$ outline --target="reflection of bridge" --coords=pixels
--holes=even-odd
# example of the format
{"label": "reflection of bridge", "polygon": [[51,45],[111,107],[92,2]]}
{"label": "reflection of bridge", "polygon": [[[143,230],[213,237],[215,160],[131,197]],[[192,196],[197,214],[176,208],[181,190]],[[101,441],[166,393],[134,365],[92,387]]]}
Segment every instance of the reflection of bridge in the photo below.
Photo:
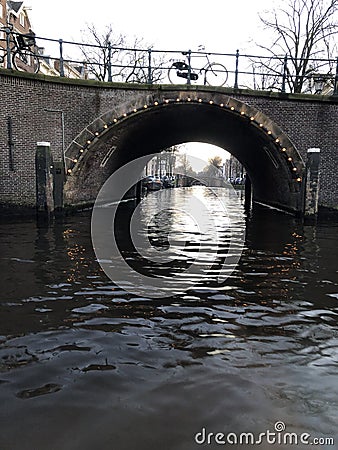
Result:
{"label": "reflection of bridge", "polygon": [[[2,69],[0,76],[3,97],[7,100],[0,113],[2,128],[9,131],[0,135],[1,163],[0,194],[2,204],[33,207],[36,201],[35,164],[36,142],[49,142],[56,166],[60,166],[64,151],[67,174],[64,187],[64,201],[71,205],[92,201],[106,178],[119,166],[136,157],[157,152],[176,144],[192,141],[207,142],[227,149],[244,165],[253,185],[254,200],[301,214],[304,208],[304,199],[307,152],[310,148],[321,148],[321,181],[319,195],[319,205],[333,207],[338,205],[338,186],[332,182],[337,164],[338,120],[338,98],[296,94],[282,94],[225,88],[114,84],[17,74]],[[312,178],[308,183],[307,198],[310,202],[316,198],[316,178]]]}

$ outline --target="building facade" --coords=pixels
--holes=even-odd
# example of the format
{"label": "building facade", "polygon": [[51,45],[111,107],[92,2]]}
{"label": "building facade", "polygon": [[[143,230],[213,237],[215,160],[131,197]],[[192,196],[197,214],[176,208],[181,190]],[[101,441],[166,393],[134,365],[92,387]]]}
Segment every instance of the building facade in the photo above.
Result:
{"label": "building facade", "polygon": [[[24,35],[28,35],[35,36],[29,16],[29,8],[26,7],[24,1],[20,1],[0,0],[0,67],[7,68],[7,46],[8,46],[6,30],[10,29],[15,34],[9,36],[10,40],[9,45],[11,49],[14,47],[14,37],[17,38],[17,33]],[[54,76],[60,76],[60,65],[58,60],[53,60],[48,56],[45,55],[45,49],[36,45],[29,48],[38,56],[39,62],[39,72],[45,75]],[[83,67],[76,67],[64,60],[63,74],[68,78],[87,78]],[[34,62],[32,56],[28,55],[28,64],[17,60],[20,70],[27,72],[34,72]]]}
{"label": "building facade", "polygon": [[[18,33],[26,35],[34,35],[32,30],[27,8],[25,6],[23,1],[0,0],[0,67],[7,67],[7,47],[9,43],[11,50],[14,46],[13,35],[8,36],[10,39],[8,43],[6,29],[11,29],[15,36],[18,36],[14,33]],[[33,71],[33,61],[28,60],[28,64],[22,63],[21,70],[29,72]]]}

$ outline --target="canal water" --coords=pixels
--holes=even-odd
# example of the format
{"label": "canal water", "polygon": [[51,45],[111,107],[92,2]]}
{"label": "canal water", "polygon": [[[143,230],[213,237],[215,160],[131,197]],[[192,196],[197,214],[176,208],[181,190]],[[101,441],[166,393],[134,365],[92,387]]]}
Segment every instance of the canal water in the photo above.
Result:
{"label": "canal water", "polygon": [[[338,275],[337,271],[338,223],[330,220],[307,226],[290,215],[258,207],[251,213],[237,212],[237,238],[244,237],[239,265],[219,284],[213,278],[214,268],[201,275],[198,284],[193,278],[183,292],[160,298],[129,292],[108,278],[98,262],[91,242],[91,210],[55,220],[49,228],[32,220],[4,221],[0,223],[1,254],[0,353],[0,450],[190,450],[200,448],[253,448],[249,441],[240,446],[240,433],[252,433],[259,442],[259,433],[265,433],[257,448],[293,448],[274,441],[288,432],[311,443],[314,438],[322,438],[320,448],[338,448]],[[189,242],[177,254],[177,267],[183,267],[193,252],[199,232],[177,212],[156,228],[150,226],[150,241],[166,246],[163,230],[190,234]],[[204,186],[188,189],[174,189],[168,195],[176,202],[203,193]],[[128,234],[128,222],[133,204],[127,201],[120,211],[118,234]],[[216,244],[211,241],[203,241],[202,252],[211,252]],[[335,445],[324,444],[324,438],[335,438]],[[143,264],[135,257],[134,271]],[[294,448],[309,448],[304,442]]]}

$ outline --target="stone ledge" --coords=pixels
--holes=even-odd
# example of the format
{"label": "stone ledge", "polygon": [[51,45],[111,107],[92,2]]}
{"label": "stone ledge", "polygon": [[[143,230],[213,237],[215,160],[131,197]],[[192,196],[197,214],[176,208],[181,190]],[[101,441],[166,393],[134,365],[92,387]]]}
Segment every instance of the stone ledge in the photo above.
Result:
{"label": "stone ledge", "polygon": [[57,77],[40,74],[34,74],[26,72],[19,72],[9,69],[0,68],[0,76],[5,76],[9,77],[56,84],[78,86],[90,88],[126,90],[154,91],[158,90],[163,91],[181,91],[218,92],[229,95],[242,95],[266,98],[273,98],[278,100],[293,101],[291,100],[331,103],[338,104],[338,95],[329,96],[309,94],[283,93],[279,92],[255,90],[226,87],[218,87],[199,85],[193,85],[151,84],[112,82],[105,82],[94,80],[75,79],[63,77]]}

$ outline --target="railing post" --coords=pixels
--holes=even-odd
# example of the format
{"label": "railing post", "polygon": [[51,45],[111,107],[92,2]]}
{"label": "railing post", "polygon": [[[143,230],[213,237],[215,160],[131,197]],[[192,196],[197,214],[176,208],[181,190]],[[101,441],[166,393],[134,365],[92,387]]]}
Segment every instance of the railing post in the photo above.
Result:
{"label": "railing post", "polygon": [[333,95],[338,95],[338,58],[337,56],[336,63],[336,71],[334,83],[334,88]]}
{"label": "railing post", "polygon": [[236,60],[235,75],[235,79],[234,88],[237,89],[238,87],[238,76],[239,60],[239,51],[237,48],[236,53]]}
{"label": "railing post", "polygon": [[6,65],[7,69],[12,69],[11,55],[10,40],[10,35],[11,31],[10,28],[6,27],[5,31],[6,33],[6,55],[7,61]]}
{"label": "railing post", "polygon": [[188,50],[188,73],[187,84],[191,85],[191,50]]}
{"label": "railing post", "polygon": [[152,79],[152,51],[149,47],[148,52],[148,75],[147,82],[148,84],[152,84],[153,80]]}
{"label": "railing post", "polygon": [[286,91],[286,85],[287,67],[288,57],[286,54],[284,58],[283,70],[282,83],[282,88],[281,90],[284,94]]}
{"label": "railing post", "polygon": [[108,78],[108,82],[112,82],[112,67],[111,63],[112,55],[112,47],[110,42],[108,42],[108,51],[107,64]]}
{"label": "railing post", "polygon": [[60,56],[59,60],[60,64],[59,73],[60,71],[60,76],[63,77],[65,76],[64,71],[64,67],[63,50],[63,40],[61,39],[59,39],[59,50]]}

